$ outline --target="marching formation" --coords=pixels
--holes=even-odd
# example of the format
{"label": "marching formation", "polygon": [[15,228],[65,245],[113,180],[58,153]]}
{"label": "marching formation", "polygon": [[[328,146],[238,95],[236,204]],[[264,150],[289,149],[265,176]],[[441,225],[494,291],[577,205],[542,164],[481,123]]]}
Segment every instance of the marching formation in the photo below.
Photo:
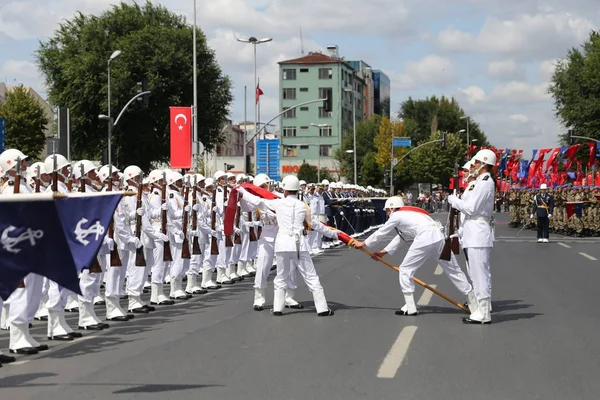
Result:
{"label": "marching formation", "polygon": [[[17,149],[8,149],[0,155],[2,195],[42,192],[67,194],[73,192],[125,191],[134,194],[122,198],[105,232],[103,226],[89,226],[82,234],[105,234],[95,262],[79,274],[80,296],[39,275],[29,274],[2,306],[0,328],[10,330],[9,353],[32,355],[50,348],[32,337],[28,329],[33,320],[47,321],[47,339],[59,341],[72,341],[83,336],[80,331],[109,329],[112,322],[127,322],[137,315],[151,313],[158,307],[165,307],[246,279],[254,278],[253,310],[263,311],[267,297],[267,279],[270,271],[277,266],[277,275],[274,281],[273,315],[281,315],[285,307],[303,308],[294,298],[298,270],[313,294],[318,316],[334,315],[328,305],[311,257],[339,243],[336,229],[325,227],[324,222],[342,229],[351,228],[356,235],[371,230],[384,221],[368,195],[376,195],[380,190],[348,187],[325,181],[317,185],[307,185],[291,175],[278,184],[264,174],[255,176],[218,171],[211,178],[191,172],[183,175],[173,170],[153,170],[146,177],[138,166],[130,165],[122,171],[111,165],[99,167],[89,159],[71,163],[61,154],[53,154],[44,161],[28,165],[27,156]],[[236,207],[232,235],[225,235],[226,211],[231,196],[235,196]],[[274,196],[270,201],[255,196],[238,185],[250,182]],[[77,326],[69,326],[64,312],[78,313]],[[15,358],[0,353],[0,364],[14,362]],[[151,299],[145,302],[141,295],[149,290]],[[104,307],[104,319],[98,315],[98,307]],[[126,308],[120,302],[126,298]]]}

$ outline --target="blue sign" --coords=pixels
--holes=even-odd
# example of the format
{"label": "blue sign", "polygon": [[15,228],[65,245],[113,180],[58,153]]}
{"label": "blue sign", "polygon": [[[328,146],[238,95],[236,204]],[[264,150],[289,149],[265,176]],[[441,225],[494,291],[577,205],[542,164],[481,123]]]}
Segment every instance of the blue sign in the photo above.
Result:
{"label": "blue sign", "polygon": [[281,179],[280,174],[280,139],[261,139],[256,141],[256,160],[257,174],[264,174],[268,175],[270,179],[278,181]]}
{"label": "blue sign", "polygon": [[407,137],[402,137],[400,138],[393,138],[393,146],[396,147],[410,147],[412,146],[412,142],[411,138]]}
{"label": "blue sign", "polygon": [[6,121],[4,118],[0,118],[0,152],[3,152],[5,149],[5,141],[6,125]]}

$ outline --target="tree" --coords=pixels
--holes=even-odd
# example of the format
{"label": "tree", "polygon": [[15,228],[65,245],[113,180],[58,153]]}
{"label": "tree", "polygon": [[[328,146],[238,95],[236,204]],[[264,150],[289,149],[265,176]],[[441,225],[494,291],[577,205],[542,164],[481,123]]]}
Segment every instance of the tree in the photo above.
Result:
{"label": "tree", "polygon": [[298,171],[297,176],[299,180],[303,180],[307,182],[308,183],[313,183],[317,181],[317,167],[312,165],[308,164],[303,160],[303,162]]}
{"label": "tree", "polygon": [[[455,169],[455,163],[460,163],[464,154],[464,146],[462,143],[462,139],[458,134],[446,133],[446,148],[441,148],[439,143],[434,143],[422,147],[414,151],[410,156],[410,165],[412,178],[417,182],[428,183],[440,183],[446,185],[450,177],[452,177]],[[418,145],[431,141],[441,139],[441,132],[439,131],[432,134]]]}
{"label": "tree", "polygon": [[[111,115],[114,119],[125,105],[138,91],[138,82],[146,82],[151,93],[147,107],[140,101],[131,105],[113,132],[113,150],[118,165],[135,164],[144,169],[149,168],[152,161],[166,162],[169,155],[169,131],[170,123],[169,106],[185,106],[193,104],[192,40],[193,34],[192,28],[183,17],[173,13],[163,7],[147,2],[143,5],[122,3],[96,17],[79,13],[70,20],[63,22],[51,38],[41,43],[37,55],[38,64],[45,78],[51,103],[70,108],[73,157],[98,159],[107,145],[107,123],[98,119],[98,114],[107,114],[107,60],[116,49],[122,50],[121,56],[111,62]],[[198,107],[197,112],[199,138],[209,152],[222,138],[222,127],[232,100],[230,81],[221,71],[202,31],[197,30]]]}
{"label": "tree", "polygon": [[[465,112],[454,98],[447,98],[443,96],[440,98],[434,96],[421,100],[414,100],[410,98],[402,103],[398,115],[399,119],[403,120],[405,124],[406,135],[413,139],[413,143],[420,142],[428,138],[432,132],[442,131],[454,133],[467,128],[467,124],[466,120],[461,118],[466,116]],[[477,123],[469,117],[469,140],[477,139],[478,146],[490,146],[487,138]],[[461,134],[461,140],[465,145],[467,140],[466,134]]]}
{"label": "tree", "polygon": [[383,176],[383,168],[378,164],[377,159],[377,154],[374,152],[370,152],[366,154],[363,160],[360,172],[359,184],[366,187],[367,185],[376,186],[380,186],[382,182]]}
{"label": "tree", "polygon": [[0,116],[6,120],[6,125],[5,148],[14,148],[18,149],[28,156],[32,160],[38,160],[41,153],[44,149],[45,143],[45,130],[49,122],[44,110],[33,95],[22,85],[12,89],[7,93],[6,100],[3,104],[0,104]]}
{"label": "tree", "polygon": [[[361,170],[362,163],[365,156],[368,152],[376,151],[374,139],[378,132],[381,121],[381,116],[375,115],[368,120],[362,121],[357,121],[356,126],[356,148],[357,172]],[[354,154],[345,152],[354,149],[354,139],[353,130],[351,129],[344,134],[341,146],[336,152],[335,157],[340,164],[341,175],[350,181],[354,181]]]}
{"label": "tree", "polygon": [[[590,137],[596,139],[600,139],[600,77],[598,73],[600,66],[600,33],[596,31],[591,31],[587,40],[581,45],[581,49],[575,48],[570,49],[565,58],[558,60],[549,87],[549,92],[554,99],[556,116],[567,129],[573,129],[574,135]],[[566,144],[566,134],[561,134],[562,141]]]}
{"label": "tree", "polygon": [[[400,121],[392,121],[386,117],[382,117],[378,132],[374,139],[377,154],[376,159],[378,164],[383,167],[391,165],[391,155],[392,137],[404,137],[404,123]],[[396,150],[394,148],[396,156],[397,155]]]}

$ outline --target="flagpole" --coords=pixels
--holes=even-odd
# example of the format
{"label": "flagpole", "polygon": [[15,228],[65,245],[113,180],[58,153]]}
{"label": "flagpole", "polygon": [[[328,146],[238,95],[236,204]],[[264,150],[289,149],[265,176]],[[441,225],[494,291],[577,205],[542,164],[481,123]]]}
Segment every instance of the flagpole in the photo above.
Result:
{"label": "flagpole", "polygon": [[[192,137],[192,165],[195,171],[197,171],[197,163],[194,167],[194,153],[198,162],[200,155],[198,154],[199,146],[199,142],[197,128],[197,57],[197,39],[196,35],[197,25],[197,7],[196,0],[193,0],[194,4],[193,39],[193,95],[192,130],[193,128]],[[194,150],[194,144],[196,145]],[[206,169],[204,172],[206,173]]]}
{"label": "flagpole", "polygon": [[259,128],[260,124],[260,96],[259,92],[260,86],[259,79],[258,77],[257,84],[256,96],[257,108],[257,125]]}
{"label": "flagpole", "polygon": [[245,86],[244,89],[244,122],[243,145],[243,170],[245,174],[249,173],[247,169],[247,86]]}

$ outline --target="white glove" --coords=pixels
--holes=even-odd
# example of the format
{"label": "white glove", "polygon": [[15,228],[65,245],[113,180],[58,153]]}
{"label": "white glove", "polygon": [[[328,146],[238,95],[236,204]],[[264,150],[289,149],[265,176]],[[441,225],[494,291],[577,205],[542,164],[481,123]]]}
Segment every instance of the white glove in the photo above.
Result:
{"label": "white glove", "polygon": [[457,196],[453,195],[449,195],[448,198],[448,203],[451,205],[453,205],[456,201],[458,199]]}
{"label": "white glove", "polygon": [[195,204],[192,208],[195,212],[199,212],[200,210],[200,204]]}
{"label": "white glove", "polygon": [[548,219],[551,219],[552,215],[550,214],[548,214]]}
{"label": "white glove", "polygon": [[114,240],[108,237],[107,237],[105,241],[106,244],[109,250],[112,251],[114,250],[114,246],[115,244]]}
{"label": "white glove", "polygon": [[142,216],[143,216],[145,212],[144,208],[141,208],[141,207],[136,210],[137,215]]}
{"label": "white glove", "polygon": [[165,211],[169,208],[168,207],[166,203],[162,203],[161,208],[164,212]]}
{"label": "white glove", "polygon": [[238,235],[241,233],[241,229],[236,227],[234,227],[234,232],[237,236]]}
{"label": "white glove", "polygon": [[259,221],[253,221],[253,225],[256,227],[258,227],[262,226],[262,223]]}
{"label": "white glove", "polygon": [[218,232],[214,230],[211,230],[210,233],[211,236],[218,239]]}
{"label": "white glove", "polygon": [[239,195],[239,197],[243,197],[243,194],[247,193],[246,189],[240,186],[237,188],[237,192]]}
{"label": "white glove", "polygon": [[533,219],[534,217],[534,216],[532,213],[530,216],[530,219]]}
{"label": "white glove", "polygon": [[190,233],[191,237],[195,237],[199,236],[199,235],[197,230],[194,230],[190,231]]}
{"label": "white glove", "polygon": [[183,240],[184,236],[182,231],[174,229],[172,231],[173,235],[181,240]]}
{"label": "white glove", "polygon": [[129,243],[134,245],[136,249],[138,249],[143,246],[142,245],[141,240],[136,237],[132,237],[129,241]]}
{"label": "white glove", "polygon": [[185,208],[184,206],[184,210],[187,214],[188,213],[191,211],[191,208],[188,204]]}
{"label": "white glove", "polygon": [[169,239],[167,235],[161,233],[158,238],[159,241],[164,242],[169,242]]}

